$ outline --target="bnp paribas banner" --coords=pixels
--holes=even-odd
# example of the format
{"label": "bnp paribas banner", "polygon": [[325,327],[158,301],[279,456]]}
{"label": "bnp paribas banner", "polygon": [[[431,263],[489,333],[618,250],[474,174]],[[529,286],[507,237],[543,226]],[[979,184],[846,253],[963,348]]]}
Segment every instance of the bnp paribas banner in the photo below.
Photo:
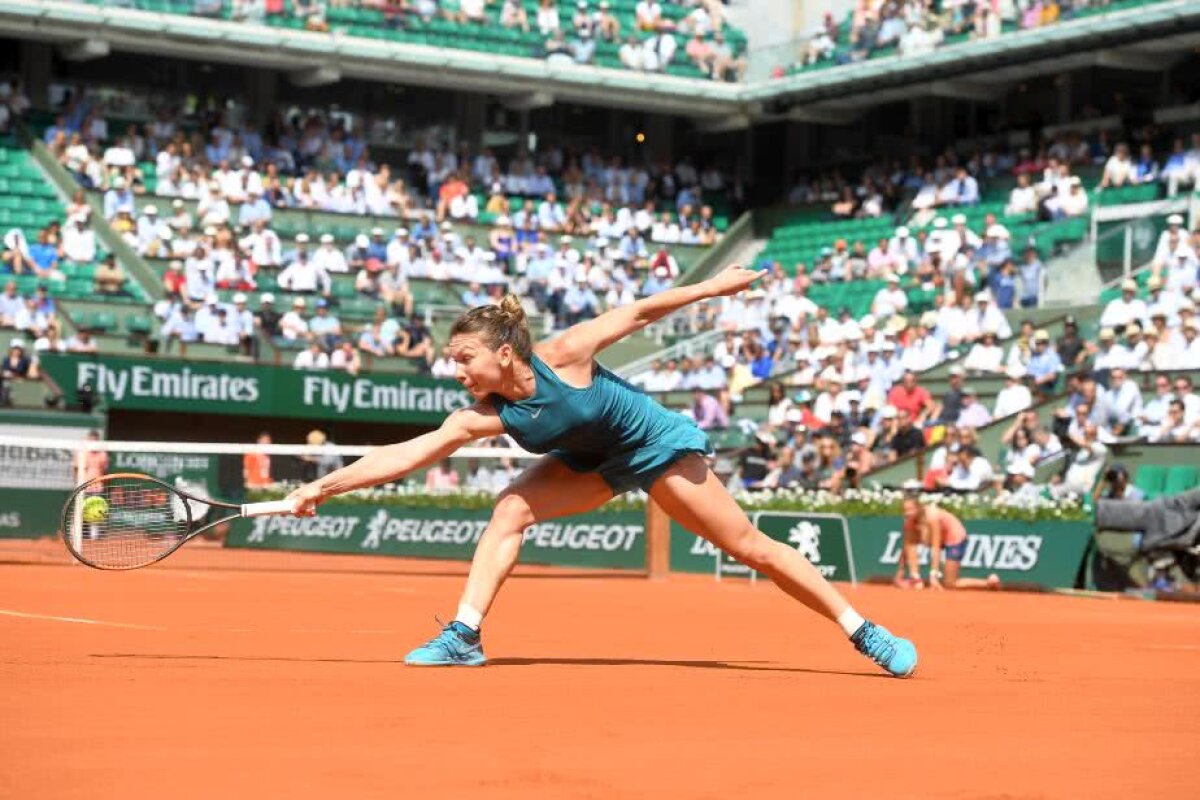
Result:
{"label": "bnp paribas banner", "polygon": [[[318,516],[305,518],[267,517],[234,521],[225,546],[237,547],[469,560],[491,514],[486,510],[411,508],[334,503],[323,506]],[[641,570],[645,568],[644,512],[638,511],[594,512],[536,524],[525,530],[520,560],[525,563],[582,567]]]}
{"label": "bnp paribas banner", "polygon": [[192,362],[163,358],[125,358],[89,355],[49,354],[42,356],[43,367],[70,397],[73,388],[90,385],[108,408],[151,411],[172,411],[308,418],[350,418],[355,420],[415,424],[436,424],[450,412],[470,404],[470,396],[457,382],[420,376],[379,373],[356,377],[340,372],[311,372],[282,367],[222,362]]}

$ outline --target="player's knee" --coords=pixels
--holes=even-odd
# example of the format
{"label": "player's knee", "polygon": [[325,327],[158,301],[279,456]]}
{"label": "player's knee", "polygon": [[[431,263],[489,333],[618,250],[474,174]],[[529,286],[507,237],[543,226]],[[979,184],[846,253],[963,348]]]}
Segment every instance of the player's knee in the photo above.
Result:
{"label": "player's knee", "polygon": [[509,532],[520,533],[535,522],[533,512],[526,500],[518,494],[505,492],[499,496],[493,510],[492,517],[492,524]]}
{"label": "player's knee", "polygon": [[748,524],[745,529],[736,536],[730,548],[730,554],[739,561],[757,572],[771,573],[777,558],[775,542]]}

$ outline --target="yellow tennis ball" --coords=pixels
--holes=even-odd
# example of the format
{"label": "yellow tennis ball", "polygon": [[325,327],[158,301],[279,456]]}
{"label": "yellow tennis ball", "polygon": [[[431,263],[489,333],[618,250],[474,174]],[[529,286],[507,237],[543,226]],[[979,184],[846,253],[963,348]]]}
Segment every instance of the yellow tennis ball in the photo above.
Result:
{"label": "yellow tennis ball", "polygon": [[90,497],[83,502],[82,509],[82,518],[85,522],[92,523],[101,523],[107,518],[109,509],[109,504],[103,497]]}

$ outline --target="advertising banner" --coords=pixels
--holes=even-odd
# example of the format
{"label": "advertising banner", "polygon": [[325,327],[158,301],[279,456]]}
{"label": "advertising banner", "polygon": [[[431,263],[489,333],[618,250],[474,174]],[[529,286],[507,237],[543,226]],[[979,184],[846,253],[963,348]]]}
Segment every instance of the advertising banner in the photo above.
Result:
{"label": "advertising banner", "polygon": [[282,367],[222,362],[192,362],[164,359],[62,354],[44,354],[41,367],[71,396],[74,390],[89,384],[109,409],[230,414],[313,419],[353,419],[357,421],[436,425],[449,413],[470,404],[470,396],[457,382],[412,375],[377,373],[357,377],[338,372],[311,372]]}
{"label": "advertising banner", "polygon": [[[225,546],[464,560],[469,560],[491,514],[488,510],[409,508],[388,505],[374,506],[336,503],[323,506],[318,516],[309,518],[267,517],[233,522]],[[522,563],[595,568],[640,570],[645,568],[645,514],[640,511],[600,512],[539,523],[525,530],[521,556]]]}
{"label": "advertising banner", "polygon": [[[968,539],[962,574],[969,577],[984,577],[995,572],[1004,582],[1026,583],[1058,588],[1074,588],[1092,533],[1092,524],[1085,521],[1052,521],[967,520]],[[848,522],[852,564],[858,580],[893,576],[899,559],[902,525],[901,517],[849,517]],[[718,553],[715,547],[672,522],[671,531],[671,570],[712,574]],[[825,542],[834,538],[822,533],[819,546],[823,566],[828,567]],[[923,547],[919,555],[923,564],[928,563],[928,553]],[[775,522],[765,521],[766,526],[774,528]],[[832,580],[849,579],[840,574]]]}

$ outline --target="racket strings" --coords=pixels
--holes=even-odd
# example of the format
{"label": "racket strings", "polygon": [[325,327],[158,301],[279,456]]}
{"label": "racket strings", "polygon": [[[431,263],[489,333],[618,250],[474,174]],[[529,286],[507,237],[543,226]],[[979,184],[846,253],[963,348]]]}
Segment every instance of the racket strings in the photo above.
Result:
{"label": "racket strings", "polygon": [[64,521],[69,544],[84,561],[102,568],[119,569],[141,566],[156,561],[179,545],[187,536],[191,527],[186,501],[167,487],[151,481],[129,477],[113,477],[99,480],[75,495],[65,512]]}

